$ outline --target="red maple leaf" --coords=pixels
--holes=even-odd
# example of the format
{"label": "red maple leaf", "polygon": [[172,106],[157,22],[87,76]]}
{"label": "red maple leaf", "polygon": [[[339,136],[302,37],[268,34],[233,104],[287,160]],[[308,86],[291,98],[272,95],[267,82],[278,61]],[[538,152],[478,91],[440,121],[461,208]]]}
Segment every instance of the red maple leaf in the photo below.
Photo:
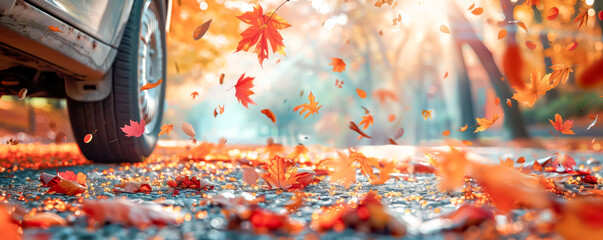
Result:
{"label": "red maple leaf", "polygon": [[123,125],[125,126],[120,129],[126,134],[126,137],[139,137],[144,133],[145,127],[145,122],[143,118],[140,122],[140,123],[130,120],[130,125]]}
{"label": "red maple leaf", "polygon": [[279,16],[272,9],[265,14],[263,14],[263,9],[258,3],[251,12],[246,12],[240,16],[237,16],[241,21],[251,26],[241,33],[242,38],[239,42],[236,52],[243,50],[244,51],[248,51],[252,46],[256,45],[254,52],[257,54],[261,66],[264,59],[268,59],[269,50],[268,41],[271,44],[273,53],[279,52],[278,53],[284,56],[285,54],[284,49],[283,38],[277,30],[281,30],[291,26],[288,22]]}
{"label": "red maple leaf", "polygon": [[553,162],[554,165],[561,165],[566,170],[571,170],[576,164],[575,159],[568,155],[560,153],[555,153],[554,155],[556,156]]}
{"label": "red maple leaf", "polygon": [[[253,83],[254,77],[245,77],[245,74],[242,74],[235,85],[233,87],[235,88],[236,92],[235,91],[235,96],[241,104],[247,108],[248,108],[248,104],[249,104],[258,105],[249,97],[255,93],[250,89],[254,86]],[[219,111],[223,111],[222,109]]]}
{"label": "red maple leaf", "polygon": [[571,129],[573,125],[573,121],[572,120],[568,120],[564,122],[563,121],[562,117],[558,114],[556,114],[555,117],[555,121],[549,119],[550,122],[558,132],[562,132],[560,133],[565,134],[571,135],[575,134]]}

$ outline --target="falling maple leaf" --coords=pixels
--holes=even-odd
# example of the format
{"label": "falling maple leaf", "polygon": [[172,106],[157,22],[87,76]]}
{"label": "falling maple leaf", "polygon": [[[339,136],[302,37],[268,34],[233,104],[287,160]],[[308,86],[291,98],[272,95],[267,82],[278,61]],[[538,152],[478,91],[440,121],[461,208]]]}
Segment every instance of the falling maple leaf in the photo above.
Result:
{"label": "falling maple leaf", "polygon": [[337,183],[342,185],[347,188],[356,181],[356,169],[352,164],[355,162],[351,159],[344,153],[338,151],[337,153],[339,157],[338,159],[329,162],[329,166],[336,170],[330,175],[330,181],[333,183]]}
{"label": "falling maple leaf", "polygon": [[193,99],[193,100],[200,95],[199,94],[196,90],[195,92],[191,93],[191,95]]}
{"label": "falling maple leaf", "polygon": [[276,122],[276,118],[272,111],[268,109],[265,109],[261,110],[261,114],[262,113],[265,115],[274,123]]}
{"label": "falling maple leaf", "polygon": [[143,118],[140,122],[140,123],[130,120],[130,125],[123,125],[125,126],[120,129],[126,134],[126,137],[139,137],[143,135],[145,128],[145,121]]}
{"label": "falling maple leaf", "polygon": [[573,71],[571,67],[568,67],[563,64],[557,64],[550,67],[553,71],[550,76],[550,81],[552,82],[552,86],[553,88],[559,85],[560,84],[564,86],[569,78],[569,74]]}
{"label": "falling maple leaf", "polygon": [[549,119],[550,122],[558,132],[560,132],[563,134],[572,135],[576,134],[571,129],[573,125],[573,120],[568,120],[564,122],[563,121],[562,117],[557,113],[555,116],[555,121]]}
{"label": "falling maple leaf", "polygon": [[560,153],[554,153],[555,157],[553,161],[553,165],[558,166],[556,165],[560,165],[566,170],[571,170],[575,167],[576,163],[574,158],[568,155]]}
{"label": "falling maple leaf", "polygon": [[166,134],[166,135],[170,133],[173,129],[173,124],[168,124],[170,125],[164,125],[160,127],[161,130],[158,135],[159,136],[163,135],[161,134]]}
{"label": "falling maple leaf", "polygon": [[238,100],[244,107],[248,108],[248,104],[258,105],[251,99],[249,97],[255,93],[250,89],[254,86],[253,83],[254,77],[245,77],[245,74],[242,74],[235,85],[233,86],[235,89],[235,96]]}
{"label": "falling maple leaf", "polygon": [[432,116],[432,111],[430,110],[423,110],[422,112],[422,116],[426,122],[427,118],[433,119]]}
{"label": "falling maple leaf", "polygon": [[479,132],[481,132],[485,130],[495,123],[495,122],[501,117],[496,114],[494,114],[491,119],[483,118],[476,118],[477,123],[478,127],[475,129],[474,133]]}
{"label": "falling maple leaf", "polygon": [[583,25],[585,26],[587,25],[589,16],[588,15],[588,9],[580,9],[580,13],[578,14],[574,20],[575,23],[579,22],[579,24],[578,28],[579,28]]}
{"label": "falling maple leaf", "polygon": [[513,98],[520,102],[523,102],[528,104],[530,108],[531,108],[539,97],[545,95],[547,91],[551,90],[553,87],[549,80],[551,74],[546,74],[541,80],[539,71],[535,71],[531,73],[530,78],[531,82],[531,86],[526,86],[526,88],[518,91],[513,96]]}
{"label": "falling maple leaf", "polygon": [[300,115],[307,111],[309,112],[304,116],[304,119],[308,117],[309,115],[313,115],[318,112],[318,111],[323,105],[318,106],[319,102],[317,100],[315,103],[315,98],[311,91],[308,97],[309,103],[305,103],[301,105],[296,106],[292,111],[296,112],[301,109],[299,112]]}
{"label": "falling maple leaf", "polygon": [[140,91],[148,90],[156,87],[160,85],[163,81],[164,80],[160,79],[155,83],[148,83],[141,87]]}
{"label": "falling maple leaf", "polygon": [[332,71],[335,72],[343,72],[345,69],[346,64],[345,63],[342,59],[338,58],[331,58],[332,62],[328,65],[332,65],[333,67]]}
{"label": "falling maple leaf", "polygon": [[363,116],[362,119],[362,121],[358,124],[361,126],[363,126],[363,128],[361,129],[365,130],[371,125],[373,125],[373,119],[372,115],[368,114],[367,116]]}
{"label": "falling maple leaf", "polygon": [[513,21],[509,21],[509,23],[514,23],[516,24],[527,32],[528,32],[527,26],[522,21],[518,21],[517,20]]}
{"label": "falling maple leaf", "polygon": [[256,45],[254,51],[257,55],[259,63],[262,66],[264,59],[268,59],[269,51],[268,41],[271,44],[273,53],[278,53],[285,56],[283,39],[278,30],[282,30],[291,26],[286,20],[279,16],[272,10],[269,11],[265,14],[263,14],[263,9],[260,4],[257,4],[252,11],[246,12],[239,16],[236,17],[243,22],[250,25],[252,25],[241,33],[242,39],[239,41],[236,52],[241,51],[248,51],[252,46]]}

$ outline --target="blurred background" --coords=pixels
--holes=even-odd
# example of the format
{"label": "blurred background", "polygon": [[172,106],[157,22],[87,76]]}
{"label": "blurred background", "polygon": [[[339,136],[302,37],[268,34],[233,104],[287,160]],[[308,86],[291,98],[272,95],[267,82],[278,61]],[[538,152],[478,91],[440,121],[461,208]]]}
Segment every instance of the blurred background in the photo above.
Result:
{"label": "blurred background", "polygon": [[[603,135],[601,122],[588,130],[592,117],[603,112],[603,88],[596,76],[585,76],[586,69],[602,66],[603,52],[603,23],[596,14],[603,9],[603,1],[585,0],[543,0],[533,6],[522,1],[416,0],[380,0],[376,2],[352,0],[290,0],[277,13],[293,26],[280,31],[284,39],[286,56],[271,54],[261,67],[253,52],[235,52],[242,31],[250,26],[235,18],[260,3],[265,11],[277,8],[283,1],[175,0],[168,40],[167,104],[163,124],[174,124],[174,132],[160,139],[189,139],[180,129],[183,121],[192,124],[199,140],[215,142],[224,137],[229,143],[264,144],[271,136],[276,142],[292,145],[299,143],[342,147],[386,144],[399,128],[404,128],[404,134],[396,143],[419,145],[442,143],[442,132],[449,129],[451,138],[473,141],[477,145],[501,145],[519,139],[533,147],[557,139],[548,132],[556,132],[548,120],[558,113],[566,120],[573,120],[576,134],[559,136],[580,149],[601,151],[598,137]],[[69,128],[65,100],[38,98],[30,98],[20,101],[14,96],[2,96],[0,102],[0,135],[4,139],[17,138],[25,142],[53,142],[57,134],[64,131],[69,142],[74,140]],[[518,83],[529,82],[529,74],[536,69],[543,75],[552,71],[550,67],[555,64],[574,66],[567,83],[552,90],[540,98],[532,108],[513,100],[512,108],[506,104]],[[252,98],[257,104],[246,108],[237,101],[231,88],[243,73],[255,78]],[[292,109],[296,106],[305,103],[310,91],[323,106],[316,114],[305,119]],[[365,115],[365,107],[373,117],[375,122],[365,132],[373,138],[356,140],[357,133],[349,129],[349,121],[359,123]],[[473,128],[463,132],[456,131],[464,125],[475,125],[475,118],[491,118],[493,114],[505,115],[486,131],[474,135]],[[194,28],[211,19],[211,26],[202,39],[195,41],[192,36]],[[333,57],[342,58],[347,65],[343,73],[333,72],[330,63]],[[587,12],[587,24],[579,28],[574,19],[582,10]],[[559,15],[554,21],[546,20],[551,7],[558,7]],[[277,121],[273,122],[259,111],[268,108],[275,114]],[[423,120],[422,110],[432,110],[432,119]],[[357,88],[364,90],[369,96],[363,100],[356,93]],[[214,110],[221,104],[225,112],[214,117]],[[507,36],[499,40],[498,34],[504,28]],[[579,44],[571,51],[567,46],[574,42]],[[527,30],[512,21],[522,21]],[[450,33],[440,31],[442,25],[446,26]],[[219,81],[221,73],[225,75],[223,85]],[[196,91],[200,95],[193,100],[191,94]],[[472,10],[483,8],[483,14]]]}

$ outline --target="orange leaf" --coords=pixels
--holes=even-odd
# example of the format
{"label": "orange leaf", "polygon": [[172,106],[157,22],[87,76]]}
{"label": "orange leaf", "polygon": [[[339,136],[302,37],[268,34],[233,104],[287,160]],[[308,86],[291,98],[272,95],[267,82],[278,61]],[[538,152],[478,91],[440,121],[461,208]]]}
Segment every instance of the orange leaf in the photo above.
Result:
{"label": "orange leaf", "polygon": [[450,32],[450,31],[446,25],[441,25],[439,29],[442,33],[444,33],[449,34]]}
{"label": "orange leaf", "polygon": [[302,158],[302,156],[304,160],[309,160],[309,158],[307,154],[310,151],[301,143],[297,145],[296,144],[294,152],[293,152],[286,157],[293,160],[297,160]]}
{"label": "orange leaf", "polygon": [[123,125],[125,126],[120,129],[126,134],[126,137],[139,137],[143,135],[145,128],[145,120],[143,119],[141,119],[140,123],[130,120],[130,125]]}
{"label": "orange leaf", "polygon": [[500,98],[498,97],[496,98],[495,99],[495,105],[498,105],[496,106],[500,105]]}
{"label": "orange leaf", "polygon": [[547,91],[551,90],[554,86],[549,82],[550,76],[552,74],[546,74],[541,80],[539,71],[535,71],[531,73],[530,78],[531,82],[531,86],[527,86],[526,89],[520,90],[513,95],[513,98],[520,102],[523,102],[528,104],[530,108],[531,108],[539,97],[545,95]]}
{"label": "orange leaf", "polygon": [[472,3],[467,10],[469,11],[473,9],[475,7],[475,3]]}
{"label": "orange leaf", "polygon": [[373,119],[372,115],[368,114],[367,116],[363,116],[362,119],[362,121],[358,124],[361,126],[363,126],[363,130],[366,130],[369,126],[373,124]]}
{"label": "orange leaf", "polygon": [[465,126],[462,127],[458,130],[461,132],[466,131],[468,129],[468,125],[466,123]]}
{"label": "orange leaf", "polygon": [[447,71],[444,76],[444,80],[445,79],[448,77],[449,73]]}
{"label": "orange leaf", "polygon": [[378,177],[378,178],[371,180],[371,182],[369,182],[373,185],[380,185],[385,183],[391,177],[390,174],[394,172],[396,168],[396,164],[395,161],[390,161],[386,163],[383,168],[378,168],[380,169],[380,173]]}
{"label": "orange leaf", "polygon": [[439,158],[437,171],[436,173],[441,179],[439,186],[441,191],[446,191],[448,192],[453,191],[463,186],[464,180],[464,176],[469,163],[466,157],[466,153],[464,151],[460,151],[453,147],[450,147],[450,151],[441,153],[441,158]]}
{"label": "orange leaf", "polygon": [[79,194],[83,194],[88,189],[77,182],[72,180],[67,180],[63,178],[60,178],[60,181],[49,189],[48,188],[48,193],[58,193],[65,194],[71,196]]}
{"label": "orange leaf", "polygon": [[357,88],[356,90],[358,95],[360,98],[365,99],[367,96],[366,92],[364,90],[360,89]]}
{"label": "orange leaf", "polygon": [[551,73],[550,80],[552,83],[553,87],[555,87],[559,85],[560,84],[565,85],[565,84],[569,78],[569,74],[574,71],[569,67],[568,67],[563,64],[557,64],[550,67],[554,71]]}
{"label": "orange leaf", "polygon": [[495,122],[501,117],[496,114],[494,114],[492,118],[493,119],[480,118],[476,118],[477,124],[478,126],[474,132],[474,133],[479,132],[481,132],[485,130],[495,123]]}
{"label": "orange leaf", "polygon": [[[25,228],[32,227],[47,228],[53,226],[62,226],[66,225],[66,221],[62,217],[57,214],[49,212],[39,212],[32,215],[27,215],[27,217],[24,217],[22,221],[22,226]],[[6,237],[3,232],[2,231],[3,237]],[[20,238],[13,238],[16,239],[22,239]],[[4,238],[7,239],[12,239],[10,238]]]}
{"label": "orange leaf", "polygon": [[58,27],[54,26],[53,27],[52,25],[48,27],[49,30],[55,32],[62,32]]}
{"label": "orange leaf", "polygon": [[498,40],[505,38],[507,34],[507,31],[504,29],[503,29],[499,31],[498,36]]}
{"label": "orange leaf", "polygon": [[570,156],[565,154],[559,153],[555,153],[554,155],[556,156],[553,162],[553,165],[560,165],[567,171],[568,171],[574,168],[576,164],[575,159]]}
{"label": "orange leaf", "polygon": [[281,34],[277,31],[287,28],[291,26],[286,20],[279,16],[272,10],[269,11],[265,14],[263,14],[263,9],[258,3],[251,12],[246,12],[239,16],[236,17],[243,22],[250,25],[252,25],[241,33],[242,39],[239,41],[236,52],[241,51],[248,51],[252,46],[256,45],[254,51],[257,55],[260,65],[262,65],[264,59],[268,59],[269,51],[268,41],[271,44],[273,53],[278,53],[285,56],[283,40]]}
{"label": "orange leaf", "polygon": [[477,15],[481,15],[483,12],[483,8],[479,7],[476,8],[471,11],[472,14]]}
{"label": "orange leaf", "polygon": [[164,125],[160,127],[161,131],[159,132],[158,136],[161,136],[163,134],[169,134],[173,129],[173,124],[168,124],[170,125]]}
{"label": "orange leaf", "polygon": [[256,184],[259,177],[259,176],[255,168],[249,167],[242,167],[243,174],[242,172],[242,174],[243,182],[247,184],[248,185],[254,185]]}
{"label": "orange leaf", "polygon": [[391,122],[395,121],[396,117],[396,115],[394,114],[390,114],[388,117],[389,122]]}
{"label": "orange leaf", "polygon": [[332,62],[328,65],[332,65],[333,67],[332,71],[335,72],[341,72],[345,70],[345,66],[346,66],[345,62],[342,59],[338,58],[331,58]]}
{"label": "orange leaf", "polygon": [[512,107],[512,101],[509,99],[507,99],[506,104],[509,106],[507,107]]}
{"label": "orange leaf", "polygon": [[178,223],[177,217],[176,213],[167,211],[159,205],[151,204],[136,203],[130,200],[123,199],[109,200],[91,200],[85,199],[82,205],[83,212],[87,214],[92,223],[96,222],[97,223],[103,224],[107,222],[122,224],[128,226],[132,226],[140,228],[145,228],[154,225],[159,225],[159,226]]}
{"label": "orange leaf", "polygon": [[272,111],[268,109],[265,109],[261,110],[261,113],[265,114],[274,124],[276,122],[276,118]]}
{"label": "orange leaf", "polygon": [[466,140],[462,140],[462,143],[468,146],[473,146],[473,143],[470,141]]}
{"label": "orange leaf", "polygon": [[373,138],[369,136],[361,130],[359,128],[354,122],[350,121],[350,123],[349,128],[354,131],[358,133],[359,135],[360,133],[359,140],[362,137],[371,138]]}
{"label": "orange leaf", "polygon": [[450,131],[449,130],[445,130],[442,134],[442,135],[447,136],[451,135],[450,134]]}
{"label": "orange leaf", "polygon": [[573,42],[569,44],[564,48],[568,51],[571,51],[575,49],[577,47],[578,43],[577,42]]}
{"label": "orange leaf", "polygon": [[564,122],[563,121],[562,117],[557,113],[555,116],[555,121],[549,119],[550,122],[558,132],[560,132],[563,134],[573,135],[575,134],[572,130],[573,120],[568,120]]}
{"label": "orange leaf", "polygon": [[588,9],[580,9],[580,12],[575,19],[574,22],[579,22],[579,24],[578,28],[579,28],[583,25],[587,26],[586,25],[588,21]]}
{"label": "orange leaf", "polygon": [[510,23],[514,23],[518,25],[518,26],[522,28],[527,32],[528,32],[527,26],[521,21],[510,21]]}
{"label": "orange leaf", "polygon": [[547,19],[551,21],[556,19],[558,17],[559,13],[559,9],[556,7],[554,7],[550,9],[549,8]]}
{"label": "orange leaf", "polygon": [[293,186],[297,179],[296,177],[297,173],[297,168],[292,166],[293,164],[288,162],[285,158],[279,155],[275,155],[275,157],[267,161],[266,165],[267,169],[267,173],[263,174],[262,177],[268,185],[270,189],[274,188],[287,190]]}
{"label": "orange leaf", "polygon": [[163,81],[164,80],[160,79],[155,83],[148,83],[146,84],[142,87],[141,87],[140,91],[148,90],[156,87],[160,85]]}
{"label": "orange leaf", "polygon": [[308,97],[309,103],[305,103],[301,105],[296,106],[293,110],[295,112],[301,109],[299,113],[300,115],[307,111],[309,112],[304,116],[304,119],[308,117],[309,115],[313,115],[318,112],[318,111],[323,105],[318,106],[318,101],[315,102],[315,98],[311,91]]}
{"label": "orange leaf", "polygon": [[422,116],[426,122],[427,118],[433,119],[432,116],[432,111],[430,110],[423,110],[422,112]]}
{"label": "orange leaf", "polygon": [[212,19],[211,19],[206,22],[202,24],[195,29],[193,33],[193,38],[194,40],[198,40],[203,37],[211,25]]}
{"label": "orange leaf", "polygon": [[253,83],[254,77],[245,77],[245,74],[242,74],[235,85],[233,87],[235,88],[236,92],[235,91],[235,96],[238,100],[244,107],[248,108],[248,104],[249,104],[258,105],[249,97],[255,93],[250,89],[254,86]]}
{"label": "orange leaf", "polygon": [[199,94],[196,90],[195,92],[191,93],[191,95],[193,99],[193,100],[200,95]]}

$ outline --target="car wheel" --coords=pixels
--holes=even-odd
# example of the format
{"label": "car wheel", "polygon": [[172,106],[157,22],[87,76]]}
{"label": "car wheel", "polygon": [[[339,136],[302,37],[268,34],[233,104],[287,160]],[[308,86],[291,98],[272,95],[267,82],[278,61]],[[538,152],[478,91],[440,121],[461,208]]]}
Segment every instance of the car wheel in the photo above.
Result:
{"label": "car wheel", "polygon": [[[157,141],[163,112],[166,83],[166,78],[165,6],[159,0],[135,0],[117,54],[111,69],[105,76],[112,78],[112,91],[106,99],[94,102],[82,102],[68,98],[68,107],[71,124],[75,138],[84,156],[90,160],[100,163],[133,162],[139,162],[152,153]],[[143,135],[139,137],[126,137],[121,128],[132,120],[140,123],[141,119],[145,120],[146,125]],[[141,87],[149,83],[155,83],[160,79],[164,79],[163,83],[156,87],[149,90],[140,91]],[[92,140],[87,143],[83,140],[87,134],[92,134]]]}

